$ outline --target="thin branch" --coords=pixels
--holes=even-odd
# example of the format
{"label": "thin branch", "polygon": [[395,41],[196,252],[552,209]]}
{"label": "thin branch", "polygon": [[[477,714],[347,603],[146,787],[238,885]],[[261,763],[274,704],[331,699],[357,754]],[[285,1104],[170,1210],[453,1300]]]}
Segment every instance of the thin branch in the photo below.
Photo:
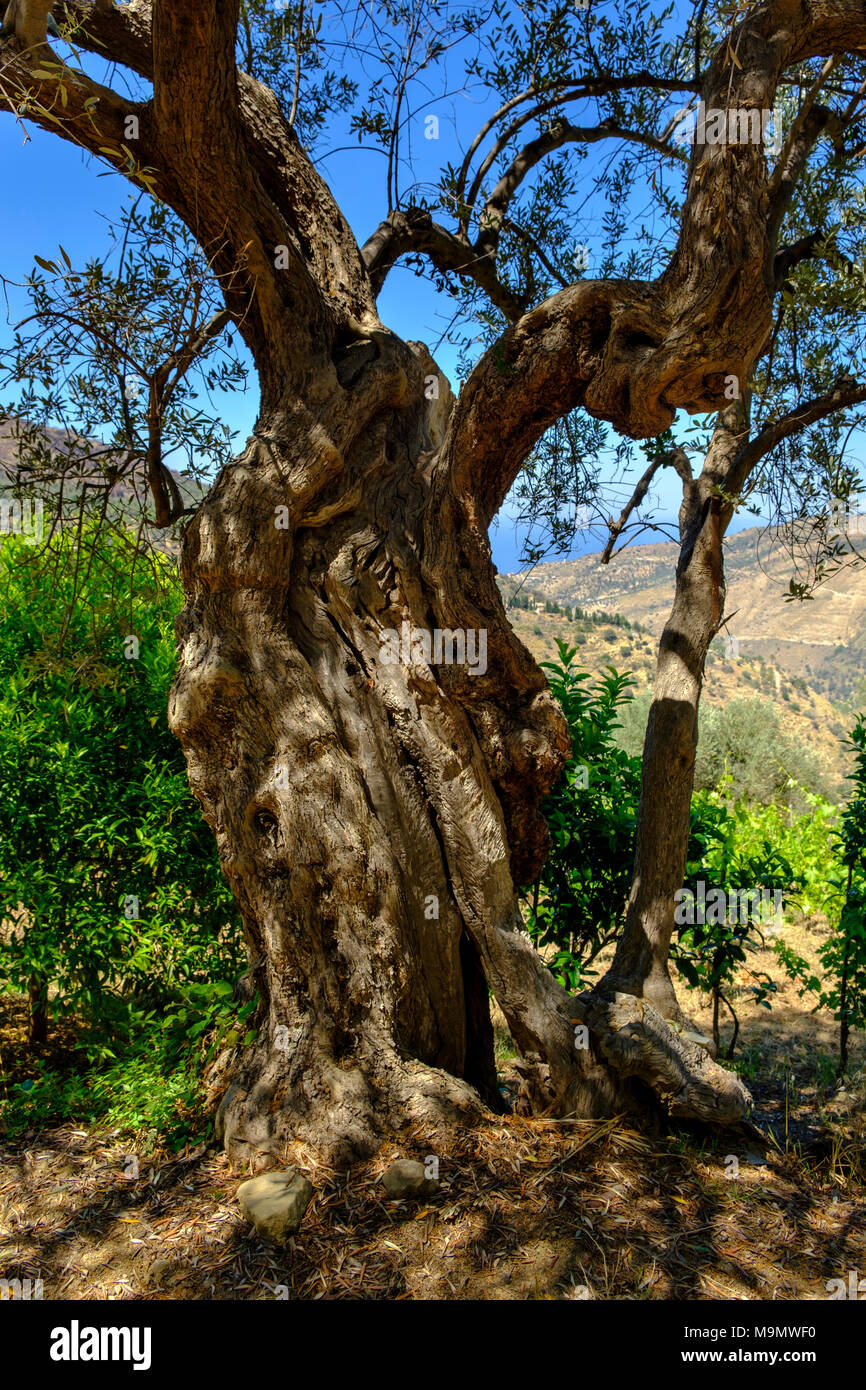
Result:
{"label": "thin branch", "polygon": [[298,106],[300,92],[301,70],[301,53],[304,11],[304,0],[300,0],[297,32],[295,50],[295,66],[293,95],[290,113],[288,119],[289,125],[293,127],[295,122]]}
{"label": "thin branch", "polygon": [[510,231],[524,242],[536,256],[547,271],[564,288],[573,281],[566,278],[554,267],[536,240],[527,230],[508,218],[504,218],[502,225],[504,229]]}
{"label": "thin branch", "polygon": [[824,64],[820,74],[807,93],[790,129],[768,184],[768,194],[771,200],[775,199],[780,190],[786,169],[800,138],[820,90],[838,62],[837,55],[831,55]]}
{"label": "thin branch", "polygon": [[826,233],[822,227],[800,238],[796,242],[778,252],[773,260],[773,282],[776,289],[783,286],[791,270],[804,260],[816,258],[816,247],[826,238]]}
{"label": "thin branch", "polygon": [[[211,341],[218,336],[231,321],[231,316],[227,310],[223,309],[214,314],[195,336],[165,361],[153,376],[159,390],[165,388],[162,400],[164,405],[170,398],[180,381],[187,372],[194,361]],[[169,384],[168,378],[173,371],[175,375]]]}
{"label": "thin branch", "polygon": [[742,447],[736,455],[729,473],[730,491],[736,494],[757,463],[785,439],[837,411],[866,401],[866,385],[848,377],[840,380],[831,392],[795,407],[779,419],[764,426],[755,437]]}
{"label": "thin branch", "polygon": [[499,280],[492,257],[488,255],[479,255],[461,239],[434,221],[429,210],[412,207],[393,211],[364,244],[361,253],[375,294],[379,293],[389,271],[403,254],[425,254],[436,268],[443,272],[450,271],[477,284],[510,321],[517,319],[525,307],[518,297]]}
{"label": "thin branch", "polygon": [[[50,71],[50,75],[35,76],[26,55],[6,41],[0,44],[0,107],[27,118],[42,128],[59,134],[72,143],[104,160],[140,186],[145,182],[149,188],[158,185],[158,173],[146,163],[154,157],[154,143],[150,137],[150,104],[130,102],[111,89],[96,82],[79,69],[52,60],[49,67],[36,68],[37,73]],[[138,121],[139,138],[135,142],[135,159],[127,141],[126,133],[130,116]]]}
{"label": "thin branch", "polygon": [[[512,133],[528,120],[566,102],[601,96],[638,87],[644,89],[672,92],[686,91],[701,92],[700,84],[684,80],[661,78],[644,71],[615,78],[592,77],[563,79],[540,87],[533,85],[503,104],[481,128],[469,146],[457,177],[456,188],[458,203],[464,206],[467,202],[465,190],[472,159],[486,137],[509,112],[526,101],[544,97],[561,86],[568,89],[545,101],[539,101],[534,108],[511,127]],[[461,216],[461,231],[466,231]]]}
{"label": "thin branch", "polygon": [[[501,176],[485,204],[479,219],[480,234],[474,246],[478,254],[491,251],[496,245],[504,211],[527,174],[547,155],[569,143],[593,143],[609,139],[615,139],[634,142],[670,157],[685,161],[685,155],[667,145],[655,136],[623,128],[612,120],[607,120],[595,127],[575,127],[564,121],[556,122],[550,129],[526,145],[514,158],[508,168]],[[478,186],[477,178],[468,200],[472,205]]]}
{"label": "thin branch", "polygon": [[657,471],[663,467],[670,466],[674,468],[685,485],[693,481],[693,473],[685,451],[678,447],[672,451],[656,456],[638,482],[631,497],[615,523],[607,523],[610,534],[600,561],[603,565],[609,563],[614,546],[626,525],[632,512],[638,509],[643,501]]}

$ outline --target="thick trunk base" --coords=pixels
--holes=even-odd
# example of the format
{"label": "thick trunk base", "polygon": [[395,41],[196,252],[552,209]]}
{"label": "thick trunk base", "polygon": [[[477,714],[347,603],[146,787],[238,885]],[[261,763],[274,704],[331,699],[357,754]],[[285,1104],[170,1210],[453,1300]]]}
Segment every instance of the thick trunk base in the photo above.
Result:
{"label": "thick trunk base", "polygon": [[[337,395],[314,416],[299,401],[275,409],[241,459],[224,472],[187,532],[181,566],[189,602],[177,626],[182,654],[169,717],[187,755],[190,783],[215,833],[223,868],[243,914],[253,991],[260,999],[257,1042],[223,1061],[211,1081],[220,1135],[232,1158],[257,1165],[280,1162],[291,1145],[309,1146],[330,1162],[347,1163],[369,1155],[388,1136],[407,1133],[434,1153],[450,1132],[499,1107],[488,989],[499,1003],[520,1056],[521,1107],[533,1114],[598,1118],[646,1106],[640,1085],[660,1082],[666,1099],[712,1111],[701,1087],[728,1086],[711,1072],[648,1012],[638,1049],[634,1022],[586,1006],[560,989],[533,947],[517,908],[514,884],[533,880],[548,846],[540,804],[568,754],[567,730],[540,671],[509,626],[491,563],[486,529],[435,466],[449,408],[447,389],[425,351],[386,338],[335,364],[358,396]],[[431,377],[443,387],[438,400],[425,394]],[[364,428],[358,401],[377,411]]]}
{"label": "thick trunk base", "polygon": [[215,1130],[234,1166],[260,1171],[279,1165],[300,1151],[333,1166],[344,1167],[371,1156],[386,1140],[402,1137],[408,1143],[441,1155],[451,1135],[481,1121],[486,1110],[473,1086],[443,1071],[395,1056],[378,1059],[375,1069],[323,1060],[317,1072],[308,1072],[294,1089],[287,1084],[284,1068],[252,1048],[230,1068],[232,1079],[217,1108]]}
{"label": "thick trunk base", "polygon": [[[502,1104],[490,1108],[470,1082],[392,1051],[338,1062],[321,1055],[290,1082],[285,1058],[258,1045],[221,1054],[209,1075],[209,1100],[216,1108],[216,1134],[235,1166],[255,1173],[285,1163],[298,1153],[341,1168],[369,1157],[386,1141],[402,1141],[410,1150],[443,1155],[458,1132],[492,1117]],[[616,1115],[656,1133],[671,1120],[689,1120],[711,1125],[733,1126],[744,1119],[752,1102],[748,1091],[738,1077],[719,1066],[704,1048],[677,1034],[648,1002],[627,994],[604,996],[591,993],[570,1001],[575,1014],[589,1028],[589,1047],[577,1049],[567,1098],[563,1097],[550,1068],[536,1053],[513,1064],[521,1080],[517,1114],[600,1120]]]}

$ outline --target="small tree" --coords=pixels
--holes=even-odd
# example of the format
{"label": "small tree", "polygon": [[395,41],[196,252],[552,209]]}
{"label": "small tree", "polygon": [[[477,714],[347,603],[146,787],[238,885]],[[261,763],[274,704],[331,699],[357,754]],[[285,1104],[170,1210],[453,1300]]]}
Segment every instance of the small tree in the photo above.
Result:
{"label": "small tree", "polygon": [[850,1027],[866,1027],[866,722],[861,714],[848,741],[855,754],[855,765],[850,777],[854,785],[854,794],[843,811],[839,845],[844,872],[844,900],[838,929],[819,952],[826,971],[834,980],[834,986],[822,995],[822,1002],[834,1009],[834,1016],[840,1023],[840,1072],[847,1070]]}
{"label": "small tree", "polygon": [[839,918],[828,939],[818,950],[824,974],[821,981],[812,973],[807,962],[784,943],[777,943],[777,953],[791,978],[801,983],[800,996],[810,993],[819,995],[814,1009],[830,1008],[839,1024],[839,1073],[843,1074],[848,1066],[850,1029],[866,1027],[866,716],[860,715],[847,743],[854,753],[854,769],[850,775],[855,792],[844,808],[836,841],[839,869],[830,880],[840,907]]}
{"label": "small tree", "polygon": [[[631,703],[629,676],[612,671],[588,689],[589,674],[573,668],[577,649],[558,639],[559,663],[545,663],[551,689],[564,711],[572,743],[572,757],[544,806],[553,847],[541,875],[524,895],[529,930],[557,978],[574,992],[586,983],[592,963],[621,932],[631,880],[641,772],[641,760],[615,746],[618,717]],[[787,857],[764,838],[755,845],[749,805],[726,806],[717,793],[694,798],[686,885],[676,897],[686,901],[678,913],[679,937],[672,959],[689,985],[709,991],[713,1001],[713,1042],[720,1049],[719,1007],[724,1002],[734,1021],[727,1057],[733,1057],[740,1023],[723,987],[764,939],[760,927],[766,916],[766,898],[757,905],[750,893],[775,893],[790,887],[795,873]],[[756,1000],[767,1007],[775,986],[767,972],[751,971]],[[673,1020],[668,1020],[689,1040],[709,1041]],[[725,912],[718,911],[713,892],[725,896]],[[728,898],[737,905],[730,921]]]}
{"label": "small tree", "polygon": [[[672,955],[678,969],[689,985],[711,993],[713,1009],[712,1036],[717,1055],[720,1049],[720,1007],[723,1002],[733,1021],[733,1031],[725,1056],[733,1058],[739,1031],[739,1020],[728,996],[723,992],[750,954],[766,943],[761,929],[768,916],[769,894],[773,894],[772,912],[776,915],[776,895],[791,887],[794,873],[790,862],[767,840],[755,851],[743,844],[742,828],[749,811],[746,807],[730,807],[707,798],[698,798],[694,804],[686,887],[677,895],[678,905],[674,914],[679,933]],[[751,970],[754,1000],[768,1009],[776,986],[768,972]]]}

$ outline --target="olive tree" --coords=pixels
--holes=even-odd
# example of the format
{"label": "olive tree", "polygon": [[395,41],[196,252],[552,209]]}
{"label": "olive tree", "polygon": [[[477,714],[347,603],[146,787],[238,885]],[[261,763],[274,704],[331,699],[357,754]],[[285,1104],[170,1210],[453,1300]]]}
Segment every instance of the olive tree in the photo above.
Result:
{"label": "olive tree", "polygon": [[[534,1113],[594,1116],[658,1101],[676,1115],[733,1124],[750,1103],[745,1086],[683,1035],[667,962],[694,758],[694,718],[705,650],[723,615],[722,536],[748,472],[731,382],[747,383],[769,342],[795,138],[771,167],[763,139],[753,137],[793,74],[866,49],[863,0],[766,0],[732,16],[705,53],[702,4],[676,41],[663,40],[659,19],[642,30],[624,7],[614,21],[560,5],[526,10],[535,57],[528,63],[513,16],[495,4],[485,21],[514,41],[515,59],[497,64],[503,95],[433,206],[399,189],[401,116],[411,72],[442,57],[444,38],[425,40],[421,8],[382,4],[371,17],[391,79],[373,83],[352,120],[389,148],[386,214],[362,247],[295,128],[306,60],[316,49],[302,9],[293,11],[291,77],[263,82],[260,7],[229,0],[105,0],[57,5],[65,58],[46,43],[47,0],[12,0],[0,55],[0,100],[7,109],[93,152],[172,208],[198,242],[256,366],[262,398],[255,433],[222,473],[185,530],[180,570],[186,594],[170,718],[244,920],[252,978],[261,999],[258,1041],[221,1059],[219,1128],[231,1155],[263,1162],[291,1139],[343,1160],[371,1151],[385,1134],[408,1126],[428,1140],[498,1104],[488,992],[499,1002],[521,1055],[522,1105]],[[675,615],[666,634],[647,737],[635,878],[626,925],[611,975],[591,994],[574,998],[559,986],[534,950],[518,913],[515,886],[535,879],[548,845],[540,804],[569,754],[565,726],[540,670],[511,631],[495,581],[487,528],[543,433],[577,408],[633,440],[662,436],[680,412],[721,412],[719,431],[699,477],[686,475]],[[676,238],[664,265],[549,287],[550,257],[514,212],[530,177],[556,151],[611,141],[675,162],[682,174]],[[454,397],[426,347],[389,331],[375,307],[388,273],[401,258],[425,262],[436,279],[486,297],[499,330]],[[695,140],[686,154],[673,138],[684,99],[737,126],[737,137]],[[89,53],[106,57],[136,80],[107,87],[92,77]],[[863,398],[848,380],[811,407],[815,414]],[[577,125],[565,113],[581,103],[598,117]],[[809,126],[807,92],[791,131]]]}

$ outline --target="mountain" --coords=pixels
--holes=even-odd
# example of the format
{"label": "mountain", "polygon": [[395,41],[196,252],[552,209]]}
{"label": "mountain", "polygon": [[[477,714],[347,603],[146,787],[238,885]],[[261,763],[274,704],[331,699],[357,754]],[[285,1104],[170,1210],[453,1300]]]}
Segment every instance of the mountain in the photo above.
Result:
{"label": "mountain", "polygon": [[[102,441],[79,436],[70,431],[44,426],[37,431],[58,466],[63,462],[70,474],[63,491],[67,499],[75,493],[70,463],[81,481],[98,480],[111,457]],[[18,466],[18,432],[24,424],[23,420],[0,420],[0,495],[14,480]],[[147,496],[143,464],[138,463],[132,472],[118,481],[111,491],[112,500],[130,509],[137,504],[137,499]],[[186,504],[194,505],[207,490],[192,479],[169,469]],[[55,484],[46,484],[40,490],[44,495],[55,492]]]}
{"label": "mountain", "polygon": [[[733,537],[727,546],[729,632],[737,639],[737,656],[721,637],[715,640],[707,657],[702,707],[721,707],[737,697],[760,697],[775,708],[783,733],[818,762],[822,772],[822,790],[834,796],[843,794],[848,758],[844,742],[853,720],[851,708],[841,705],[863,686],[866,625],[866,568],[848,570],[805,603],[785,603],[783,598],[791,573],[781,558],[755,552],[766,533],[755,530]],[[643,720],[655,670],[658,640],[671,606],[677,546],[666,543],[629,549],[607,568],[593,555],[571,561],[538,565],[529,575],[502,575],[498,580],[514,630],[538,661],[558,661],[557,638],[578,649],[575,665],[599,677],[608,666],[631,674]],[[631,750],[639,750],[643,724]]]}
{"label": "mountain", "polygon": [[[740,659],[751,658],[789,683],[796,679],[834,702],[866,702],[866,565],[858,561],[842,569],[816,589],[812,600],[787,602],[784,598],[795,570],[792,557],[776,530],[752,527],[725,539],[725,563],[727,579],[727,632],[736,642]],[[540,599],[619,615],[645,628],[657,641],[671,608],[678,547],[671,542],[629,547],[607,565],[600,565],[598,555],[539,565],[525,579]],[[511,585],[520,581],[520,576],[503,576]],[[721,653],[725,645],[720,638],[716,645]]]}

